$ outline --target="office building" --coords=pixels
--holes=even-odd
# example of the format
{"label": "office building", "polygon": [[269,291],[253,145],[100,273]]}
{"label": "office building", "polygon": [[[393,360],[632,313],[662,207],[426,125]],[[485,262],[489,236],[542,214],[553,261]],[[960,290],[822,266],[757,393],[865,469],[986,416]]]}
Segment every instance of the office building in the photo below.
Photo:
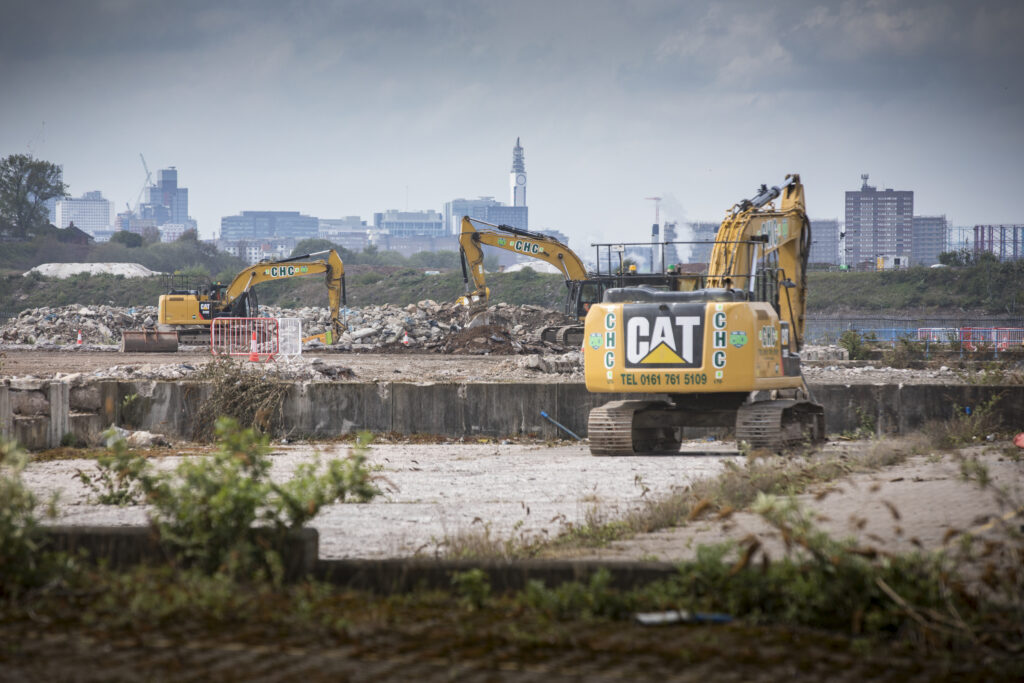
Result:
{"label": "office building", "polygon": [[157,184],[145,187],[144,200],[139,206],[136,218],[154,221],[156,226],[161,226],[167,223],[184,224],[189,224],[188,205],[188,188],[178,187],[178,172],[174,166],[157,171]]}
{"label": "office building", "polygon": [[221,217],[221,241],[228,243],[243,240],[265,240],[271,238],[294,238],[298,240],[317,237],[319,233],[319,218],[303,215],[296,211],[243,211],[240,215]]}
{"label": "office building", "polygon": [[406,211],[389,210],[384,212],[374,214],[374,230],[385,231],[392,237],[439,237],[444,235],[444,220],[441,213],[431,210],[410,212]]}
{"label": "office building", "polygon": [[938,263],[939,254],[947,250],[947,235],[949,227],[945,214],[937,216],[913,216],[913,233],[911,257],[912,265],[930,266]]}
{"label": "office building", "polygon": [[812,264],[819,264],[838,265],[840,261],[839,243],[840,225],[838,219],[811,219],[811,247],[808,262]]}
{"label": "office building", "polygon": [[58,228],[67,228],[72,222],[78,228],[90,234],[99,231],[109,230],[112,226],[113,212],[113,203],[103,198],[100,191],[85,192],[80,198],[60,198],[55,202],[54,223]]}
{"label": "office building", "polygon": [[888,188],[879,191],[876,187],[868,185],[868,175],[863,173],[861,190],[845,192],[845,237],[846,264],[853,270],[875,270],[879,258],[890,260],[904,264],[909,262],[911,256],[913,235],[913,191],[899,191]]}

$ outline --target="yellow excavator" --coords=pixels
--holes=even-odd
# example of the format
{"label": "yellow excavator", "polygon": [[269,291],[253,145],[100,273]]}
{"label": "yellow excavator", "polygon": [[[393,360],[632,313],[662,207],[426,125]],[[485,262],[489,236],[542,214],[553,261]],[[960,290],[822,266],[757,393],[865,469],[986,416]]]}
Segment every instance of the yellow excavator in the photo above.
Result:
{"label": "yellow excavator", "polygon": [[[624,455],[679,452],[683,427],[731,427],[737,439],[753,446],[777,450],[805,441],[817,442],[824,438],[824,408],[812,401],[801,373],[799,353],[803,343],[807,261],[811,242],[803,185],[795,173],[777,187],[762,186],[756,195],[733,206],[723,220],[713,246],[704,287],[693,291],[659,291],[646,287],[608,289],[601,304],[592,305],[585,321],[584,366],[586,386],[592,392],[646,394],[646,399],[613,401],[592,410],[589,416],[590,451],[595,455]],[[777,210],[771,202],[781,200]]]}
{"label": "yellow excavator", "polygon": [[153,329],[123,331],[121,348],[122,352],[175,352],[179,343],[202,344],[210,342],[211,324],[214,319],[224,317],[258,317],[259,309],[255,285],[265,282],[323,274],[328,292],[330,327],[325,333],[304,338],[303,342],[317,340],[329,345],[337,341],[345,327],[339,317],[341,305],[346,302],[346,294],[343,261],[334,249],[274,261],[261,262],[240,271],[228,285],[216,283],[196,288],[174,288],[159,298],[157,326]]}
{"label": "yellow excavator", "polygon": [[[673,290],[693,289],[698,276],[669,273],[590,273],[579,256],[566,245],[551,236],[506,225],[497,225],[463,216],[459,241],[466,293],[456,302],[471,307],[486,304],[490,296],[485,277],[483,246],[495,247],[541,260],[555,266],[564,277],[567,288],[564,313],[583,322],[591,306],[601,301],[606,290],[615,287],[644,285]],[[546,327],[538,333],[541,340],[577,346],[582,342],[583,325]]]}

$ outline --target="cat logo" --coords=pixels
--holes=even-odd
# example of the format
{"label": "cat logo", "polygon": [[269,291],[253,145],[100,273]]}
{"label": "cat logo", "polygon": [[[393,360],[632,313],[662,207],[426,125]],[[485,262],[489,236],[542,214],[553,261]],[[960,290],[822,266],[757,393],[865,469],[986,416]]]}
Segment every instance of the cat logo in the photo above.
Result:
{"label": "cat logo", "polygon": [[630,368],[693,368],[702,366],[704,306],[700,304],[676,304],[671,306],[635,305],[625,316],[625,336],[626,344],[625,367]]}

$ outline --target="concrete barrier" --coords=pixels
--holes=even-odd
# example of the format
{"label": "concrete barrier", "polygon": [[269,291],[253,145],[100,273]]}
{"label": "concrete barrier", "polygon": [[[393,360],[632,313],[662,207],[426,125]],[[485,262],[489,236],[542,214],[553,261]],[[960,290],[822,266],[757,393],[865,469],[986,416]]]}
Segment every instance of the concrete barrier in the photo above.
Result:
{"label": "concrete barrier", "polygon": [[[540,581],[549,587],[573,581],[585,583],[600,569],[608,571],[612,587],[624,590],[671,577],[677,571],[675,565],[668,563],[525,560],[520,561],[423,559],[417,558],[322,560],[318,558],[318,532],[312,528],[304,528],[291,533],[279,550],[283,561],[286,580],[294,581],[309,577],[346,588],[384,594],[426,589],[435,590],[451,589],[455,574],[478,568],[486,573],[492,590],[498,593],[523,590],[530,581]],[[95,564],[103,564],[112,570],[124,570],[140,564],[161,565],[173,561],[173,556],[161,545],[156,531],[150,527],[53,526],[45,528],[43,549],[73,554]]]}
{"label": "concrete barrier", "polygon": [[[575,433],[586,436],[589,410],[608,401],[636,395],[592,394],[582,384],[516,383],[449,384],[296,382],[288,386],[281,408],[278,436],[331,437],[362,430],[380,433],[433,434],[450,437],[534,435],[545,439],[565,435],[539,414],[542,410]],[[200,410],[211,389],[209,384],[196,382],[130,381],[106,381],[83,387],[54,382],[19,389],[10,383],[0,386],[0,429],[31,450],[57,447],[66,434],[90,443],[110,424],[160,433],[176,439],[194,440]],[[838,433],[872,425],[878,434],[904,434],[921,428],[931,420],[945,421],[968,408],[976,409],[999,397],[995,411],[1007,429],[1024,429],[1024,386],[950,385],[840,385],[810,385],[814,399],[825,406],[827,432]],[[45,391],[47,401],[36,400],[32,405],[47,405],[45,415],[16,415],[13,406],[28,403],[12,399],[15,391]]]}

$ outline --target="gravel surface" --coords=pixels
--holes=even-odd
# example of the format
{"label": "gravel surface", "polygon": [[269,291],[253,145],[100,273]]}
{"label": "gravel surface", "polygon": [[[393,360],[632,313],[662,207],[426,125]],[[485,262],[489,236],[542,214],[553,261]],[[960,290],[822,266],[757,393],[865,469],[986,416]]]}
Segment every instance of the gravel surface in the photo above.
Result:
{"label": "gravel surface", "polygon": [[[494,539],[559,533],[568,524],[580,523],[591,508],[613,517],[643,503],[644,487],[651,489],[646,496],[661,495],[698,478],[716,475],[731,456],[715,455],[668,457],[594,458],[585,445],[556,446],[511,444],[471,444],[417,445],[383,444],[372,447],[367,462],[378,468],[386,494],[369,503],[333,505],[323,511],[313,524],[320,532],[320,556],[327,558],[376,558],[440,553],[443,538],[488,530]],[[93,470],[92,460],[33,462],[24,474],[25,482],[45,499],[53,492],[60,492],[58,524],[145,525],[147,512],[143,506],[115,507],[89,504],[88,490],[74,477],[77,470]],[[286,480],[299,463],[309,461],[314,449],[306,445],[275,448],[273,478]],[[699,449],[730,453],[729,444],[694,442]],[[325,457],[346,455],[347,447],[329,445],[321,449]],[[159,460],[159,467],[173,468],[181,458],[169,457]]]}
{"label": "gravel surface", "polygon": [[[523,539],[555,535],[590,518],[609,521],[700,478],[717,476],[728,461],[740,461],[733,443],[692,441],[683,446],[688,455],[666,457],[594,458],[585,445],[497,444],[381,444],[371,447],[367,462],[376,470],[384,495],[367,504],[329,505],[312,524],[320,533],[320,556],[326,558],[377,558],[443,554],[445,538],[487,535],[498,543],[513,537]],[[949,529],[993,534],[1008,525],[1020,525],[1024,490],[1024,461],[1007,456],[1009,444],[998,443],[967,449],[961,454],[978,459],[989,471],[994,486],[984,491],[962,479],[956,454],[940,454],[914,458],[901,465],[816,486],[798,500],[818,515],[818,523],[836,537],[858,536],[863,546],[891,552],[938,549],[946,542]],[[570,552],[571,557],[615,561],[654,559],[676,562],[693,557],[696,547],[757,534],[772,557],[782,556],[781,540],[758,516],[740,512],[727,520],[705,520],[612,543],[606,548]],[[44,499],[59,491],[59,523],[78,525],[146,525],[146,507],[115,507],[90,504],[88,492],[75,477],[76,470],[92,471],[92,460],[33,462],[24,475],[26,483]],[[275,448],[272,477],[285,481],[299,463],[310,461],[315,449],[307,444]],[[824,454],[852,454],[889,445],[874,440],[826,444]],[[328,444],[320,449],[325,458],[345,456],[348,447]],[[160,468],[173,468],[182,458],[171,456],[157,461]],[[998,503],[995,486],[1009,493],[1010,507]]]}
{"label": "gravel surface", "polygon": [[[796,497],[802,507],[814,514],[817,525],[834,538],[856,538],[860,547],[891,553],[939,550],[949,542],[949,533],[968,532],[977,537],[1004,534],[1007,527],[1021,529],[1024,498],[1024,462],[1008,458],[999,452],[1007,443],[965,449],[964,454],[984,464],[991,478],[991,486],[984,489],[962,477],[958,458],[949,452],[917,457],[895,467],[817,485],[810,492]],[[663,530],[612,543],[607,547],[576,554],[577,559],[622,560],[645,558],[674,562],[694,559],[697,547],[756,536],[770,557],[777,558],[785,555],[782,537],[759,516],[745,511],[725,520],[703,519],[681,527]],[[858,442],[849,448],[871,448],[871,442]],[[998,491],[1010,494],[1005,499]]]}

